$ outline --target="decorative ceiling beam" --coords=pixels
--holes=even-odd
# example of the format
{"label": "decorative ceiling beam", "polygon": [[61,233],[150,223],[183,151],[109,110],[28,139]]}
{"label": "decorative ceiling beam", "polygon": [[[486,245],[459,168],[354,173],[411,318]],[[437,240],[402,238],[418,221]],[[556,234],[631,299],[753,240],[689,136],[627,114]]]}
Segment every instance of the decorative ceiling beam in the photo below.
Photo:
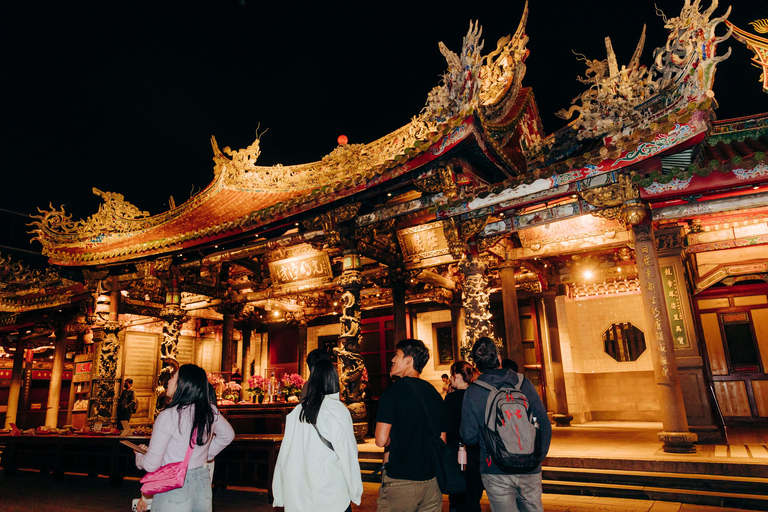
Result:
{"label": "decorative ceiling beam", "polygon": [[227,262],[248,259],[254,256],[266,253],[274,249],[302,243],[308,243],[322,238],[326,233],[322,230],[318,230],[299,234],[291,234],[260,242],[244,247],[214,253],[201,259],[182,263],[176,266],[180,270],[191,270],[206,266]]}
{"label": "decorative ceiling beam", "polygon": [[768,193],[756,193],[740,196],[688,203],[681,205],[669,206],[660,208],[656,208],[651,211],[651,217],[653,221],[670,220],[679,220],[693,218],[700,216],[714,213],[760,207],[768,204]]}

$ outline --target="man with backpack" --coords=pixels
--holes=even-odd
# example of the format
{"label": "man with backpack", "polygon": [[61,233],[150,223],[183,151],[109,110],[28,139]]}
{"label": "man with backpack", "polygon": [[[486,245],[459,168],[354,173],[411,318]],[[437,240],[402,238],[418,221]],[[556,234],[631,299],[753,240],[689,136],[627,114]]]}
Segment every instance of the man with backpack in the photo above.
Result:
{"label": "man with backpack", "polygon": [[552,431],[546,410],[534,386],[520,374],[501,368],[501,359],[494,340],[483,336],[475,342],[471,354],[472,359],[481,374],[476,381],[467,388],[463,402],[460,436],[467,445],[480,444],[480,473],[493,512],[543,512],[542,497],[541,464],[549,449]]}

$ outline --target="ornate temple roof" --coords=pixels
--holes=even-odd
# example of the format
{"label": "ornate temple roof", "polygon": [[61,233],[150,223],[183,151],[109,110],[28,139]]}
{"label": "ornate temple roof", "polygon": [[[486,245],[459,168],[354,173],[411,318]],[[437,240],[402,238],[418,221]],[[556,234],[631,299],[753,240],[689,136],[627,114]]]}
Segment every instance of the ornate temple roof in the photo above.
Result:
{"label": "ornate temple roof", "polygon": [[474,144],[478,167],[486,167],[503,177],[526,172],[526,154],[536,151],[541,137],[541,125],[531,91],[521,88],[527,54],[525,29],[527,4],[516,34],[501,39],[493,52],[481,58],[482,45],[480,25],[471,23],[459,56],[440,43],[440,49],[448,62],[448,70],[442,83],[430,92],[425,109],[407,125],[369,144],[342,145],[318,162],[292,166],[256,166],[260,152],[259,139],[243,150],[220,149],[214,137],[214,180],[209,186],[183,204],[159,215],[151,216],[129,203],[119,194],[93,190],[105,200],[98,212],[86,220],[75,221],[62,209],[39,210],[34,231],[51,263],[59,265],[92,265],[107,264],[213,244],[219,240],[236,236],[354,195],[420,168],[445,156],[464,141]]}
{"label": "ornate temple roof", "polygon": [[[678,176],[658,163],[666,155],[688,149],[703,141],[709,128],[713,103],[712,87],[716,65],[727,57],[716,54],[718,44],[731,35],[717,36],[714,29],[729,16],[710,18],[717,6],[716,0],[702,13],[698,0],[686,0],[679,16],[663,19],[670,33],[666,44],[655,51],[652,70],[639,65],[645,34],[628,66],[619,67],[608,39],[606,46],[608,59],[587,61],[586,91],[573,101],[578,118],[563,129],[544,137],[532,91],[521,86],[525,71],[527,5],[515,35],[500,39],[495,50],[482,57],[482,30],[471,22],[459,56],[440,44],[449,66],[442,83],[430,91],[425,108],[405,126],[369,144],[342,145],[318,162],[292,166],[258,166],[259,140],[243,150],[220,149],[214,138],[214,180],[208,187],[178,207],[153,217],[126,202],[121,195],[93,190],[105,199],[99,211],[88,219],[75,222],[62,210],[40,211],[33,229],[51,264],[82,266],[109,264],[201,247],[275,226],[286,219],[301,220],[335,204],[355,201],[357,194],[409,180],[413,182],[436,173],[436,165],[457,156],[469,161],[475,175],[454,199],[436,193],[386,211],[363,212],[358,226],[419,209],[437,210],[437,218],[478,216],[572,194],[619,180],[618,173],[633,172],[647,194],[656,180],[667,183]],[[486,226],[481,235],[492,236],[530,225],[529,219],[505,218],[503,227]],[[585,203],[570,208],[576,214],[588,213],[591,207]],[[455,171],[448,180],[459,180]]]}

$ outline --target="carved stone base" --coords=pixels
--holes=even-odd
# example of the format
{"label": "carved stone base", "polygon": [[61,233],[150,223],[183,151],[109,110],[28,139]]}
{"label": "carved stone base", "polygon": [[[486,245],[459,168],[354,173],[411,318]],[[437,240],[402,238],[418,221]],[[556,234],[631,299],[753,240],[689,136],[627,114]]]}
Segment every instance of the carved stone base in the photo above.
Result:
{"label": "carved stone base", "polygon": [[659,432],[657,435],[660,441],[664,442],[663,450],[664,452],[673,453],[696,453],[696,448],[694,444],[697,440],[697,436],[695,433],[687,432]]}
{"label": "carved stone base", "polygon": [[553,417],[557,427],[571,427],[570,423],[573,419],[573,415],[554,414]]}
{"label": "carved stone base", "polygon": [[360,443],[364,442],[364,438],[368,431],[368,422],[354,422],[353,426],[355,437],[357,442]]}
{"label": "carved stone base", "polygon": [[353,422],[357,422],[365,420],[367,416],[367,410],[364,402],[355,402],[347,405],[347,407],[350,412]]}

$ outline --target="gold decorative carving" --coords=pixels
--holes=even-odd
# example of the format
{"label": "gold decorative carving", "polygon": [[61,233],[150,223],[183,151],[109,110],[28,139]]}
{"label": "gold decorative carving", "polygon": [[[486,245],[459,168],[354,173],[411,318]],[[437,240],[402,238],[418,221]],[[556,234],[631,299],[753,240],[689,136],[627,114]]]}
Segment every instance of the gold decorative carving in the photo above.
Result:
{"label": "gold decorative carving", "polygon": [[639,192],[637,186],[633,184],[629,175],[619,175],[617,183],[587,190],[580,192],[581,197],[591,205],[602,208],[619,206],[629,200],[639,198]]}
{"label": "gold decorative carving", "polygon": [[623,209],[619,206],[617,206],[591,212],[592,216],[604,218],[609,220],[622,221],[623,219],[621,214]]}
{"label": "gold decorative carving", "polygon": [[489,217],[477,217],[477,218],[466,220],[468,221],[461,222],[460,227],[461,236],[464,240],[468,240],[483,230],[488,223]]}
{"label": "gold decorative carving", "polygon": [[45,244],[44,239],[39,236],[44,233],[58,235],[98,236],[111,233],[121,233],[133,231],[139,228],[135,220],[149,216],[149,212],[140,210],[129,202],[125,201],[123,194],[105,192],[93,187],[93,193],[103,198],[104,202],[99,208],[98,212],[94,214],[86,220],[75,222],[71,220],[71,215],[65,213],[63,206],[61,210],[57,210],[50,205],[51,210],[47,211],[37,208],[42,215],[32,217],[39,220],[31,222],[29,226],[37,226],[34,230],[38,235],[32,240],[39,240]]}
{"label": "gold decorative carving", "polygon": [[448,165],[441,165],[434,169],[433,173],[415,181],[414,186],[423,192],[432,194],[441,192],[449,199],[454,199],[457,195],[457,188],[453,177],[453,173],[451,169]]}

